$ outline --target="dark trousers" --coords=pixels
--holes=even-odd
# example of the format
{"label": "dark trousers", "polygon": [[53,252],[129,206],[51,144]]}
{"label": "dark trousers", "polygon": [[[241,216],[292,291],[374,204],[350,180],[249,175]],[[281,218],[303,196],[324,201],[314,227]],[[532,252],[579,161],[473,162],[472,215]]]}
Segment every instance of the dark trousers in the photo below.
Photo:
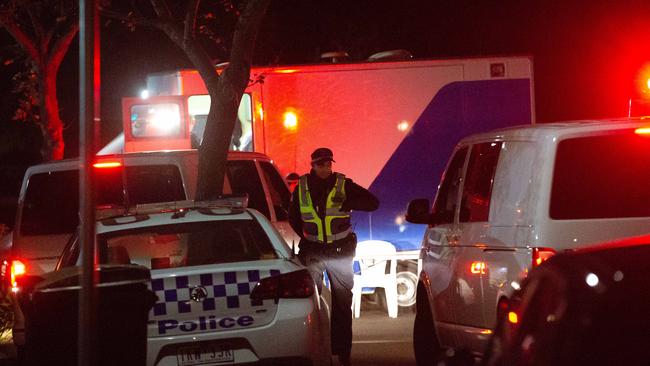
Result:
{"label": "dark trousers", "polygon": [[351,309],[352,301],[353,275],[353,259],[356,247],[356,236],[352,234],[346,238],[329,244],[311,242],[303,239],[300,243],[299,259],[309,270],[320,292],[323,281],[323,272],[327,271],[332,295],[331,324],[331,346],[333,354],[341,356],[350,356],[352,344],[352,313]]}

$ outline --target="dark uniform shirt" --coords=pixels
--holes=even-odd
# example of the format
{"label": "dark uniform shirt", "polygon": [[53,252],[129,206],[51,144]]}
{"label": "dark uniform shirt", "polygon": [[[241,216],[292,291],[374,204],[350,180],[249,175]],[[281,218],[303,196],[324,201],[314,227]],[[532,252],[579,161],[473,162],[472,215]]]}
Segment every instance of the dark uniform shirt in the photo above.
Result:
{"label": "dark uniform shirt", "polygon": [[[346,200],[342,204],[342,211],[358,210],[365,211],[373,211],[377,209],[379,205],[378,199],[366,189],[358,185],[348,178],[346,178],[345,187]],[[319,178],[312,170],[308,175],[307,181],[312,201],[315,209],[319,217],[324,218],[325,214],[327,197],[333,188],[336,182],[336,173],[331,174],[328,178],[324,179]],[[289,210],[289,222],[294,231],[303,239],[303,232],[299,198],[299,184],[294,189],[292,196],[292,201]]]}

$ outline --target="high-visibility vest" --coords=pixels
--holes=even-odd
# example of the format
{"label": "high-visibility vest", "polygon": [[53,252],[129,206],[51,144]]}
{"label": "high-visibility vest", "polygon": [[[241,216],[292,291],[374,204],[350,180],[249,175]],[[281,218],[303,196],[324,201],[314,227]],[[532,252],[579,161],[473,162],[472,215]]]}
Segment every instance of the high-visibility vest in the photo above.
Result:
{"label": "high-visibility vest", "polygon": [[323,243],[328,243],[345,238],[352,232],[349,213],[341,211],[342,205],[346,198],[345,189],[345,175],[336,172],[336,183],[328,195],[326,202],[325,217],[321,218],[318,214],[313,204],[308,185],[307,178],[307,174],[301,177],[299,183],[299,200],[301,216],[303,223],[303,234],[306,239],[311,241]]}

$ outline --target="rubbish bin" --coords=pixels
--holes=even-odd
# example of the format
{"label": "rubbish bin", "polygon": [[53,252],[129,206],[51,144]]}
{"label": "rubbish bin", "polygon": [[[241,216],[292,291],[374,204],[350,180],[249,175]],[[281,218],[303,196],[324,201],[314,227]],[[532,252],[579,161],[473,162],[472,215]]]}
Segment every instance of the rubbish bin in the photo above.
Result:
{"label": "rubbish bin", "polygon": [[[98,271],[98,283],[96,288],[95,329],[92,333],[95,339],[94,347],[91,351],[93,356],[93,365],[125,365],[142,366],[146,364],[148,314],[156,299],[155,295],[148,287],[151,278],[149,269],[135,265],[101,265]],[[78,350],[79,291],[80,267],[69,267],[58,271],[45,274],[42,281],[35,285],[32,290],[21,295],[19,300],[25,316],[25,334],[24,363],[31,366],[42,365],[69,365],[73,366],[77,364]]]}

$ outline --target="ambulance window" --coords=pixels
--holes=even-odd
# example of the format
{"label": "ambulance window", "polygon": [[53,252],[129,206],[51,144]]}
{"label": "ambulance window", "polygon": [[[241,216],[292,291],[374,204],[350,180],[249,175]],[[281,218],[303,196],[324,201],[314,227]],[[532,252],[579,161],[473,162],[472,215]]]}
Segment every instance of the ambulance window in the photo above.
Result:
{"label": "ambulance window", "polygon": [[288,213],[290,197],[290,193],[284,181],[276,169],[271,163],[265,162],[261,162],[262,171],[270,194],[277,221],[288,220]]}
{"label": "ambulance window", "polygon": [[249,207],[257,210],[268,218],[270,217],[268,205],[261,181],[254,161],[250,160],[231,160],[227,162],[227,173],[233,194],[248,194],[249,198]]}
{"label": "ambulance window", "polygon": [[468,149],[469,148],[465,147],[457,151],[453,157],[443,177],[443,179],[436,197],[436,201],[434,207],[434,215],[436,218],[436,222],[440,224],[451,223],[454,221],[454,216],[458,201],[458,196],[461,180],[463,168]]}
{"label": "ambulance window", "polygon": [[130,110],[131,122],[131,135],[136,138],[143,137],[177,137],[182,133],[181,122],[180,105],[173,103],[165,103],[163,104],[155,104],[133,105]]}
{"label": "ambulance window", "polygon": [[502,143],[491,142],[474,145],[470,156],[464,185],[460,215],[460,222],[477,222],[488,221],[493,182],[496,169],[501,149]]}
{"label": "ambulance window", "polygon": [[160,269],[270,259],[276,259],[277,255],[269,239],[257,221],[251,220],[220,220],[140,228],[109,233],[99,236],[100,250],[100,263],[115,264],[137,264],[152,269]]}
{"label": "ambulance window", "polygon": [[[253,121],[252,98],[250,94],[244,92],[239,107],[237,117],[238,117],[234,127],[229,151],[254,151],[253,130]],[[193,95],[188,98],[188,113],[190,117],[190,126],[191,144],[192,148],[198,148],[202,141],[208,114],[210,107],[210,97],[207,95]]]}

